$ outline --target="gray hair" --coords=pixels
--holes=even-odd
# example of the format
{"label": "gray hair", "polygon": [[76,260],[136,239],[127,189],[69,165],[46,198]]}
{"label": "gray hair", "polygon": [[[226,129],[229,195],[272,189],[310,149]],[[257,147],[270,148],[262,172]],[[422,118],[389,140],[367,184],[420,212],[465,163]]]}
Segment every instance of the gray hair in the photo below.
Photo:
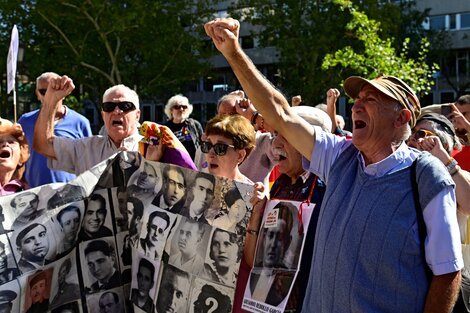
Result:
{"label": "gray hair", "polygon": [[140,105],[139,98],[136,92],[130,88],[122,84],[118,84],[107,89],[104,93],[102,98],[104,99],[111,94],[119,90],[124,92],[131,102],[135,105],[137,110],[140,110]]}
{"label": "gray hair", "polygon": [[54,72],[46,72],[44,73],[43,73],[39,76],[36,79],[36,89],[38,89],[39,82],[45,80],[46,80],[50,77],[59,77],[60,75]]}
{"label": "gray hair", "polygon": [[175,106],[179,104],[188,106],[188,107],[187,111],[186,109],[183,115],[183,119],[187,119],[191,114],[193,110],[193,107],[189,102],[188,98],[180,94],[177,94],[169,99],[164,109],[164,111],[169,120],[173,120],[172,119],[171,109]]}

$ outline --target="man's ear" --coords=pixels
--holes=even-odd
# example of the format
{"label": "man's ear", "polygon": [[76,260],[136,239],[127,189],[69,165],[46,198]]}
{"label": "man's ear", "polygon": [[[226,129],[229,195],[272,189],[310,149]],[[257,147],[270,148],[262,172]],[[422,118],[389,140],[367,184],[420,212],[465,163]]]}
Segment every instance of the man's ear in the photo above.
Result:
{"label": "man's ear", "polygon": [[397,116],[394,123],[395,128],[400,128],[404,125],[408,124],[411,120],[411,111],[407,109],[402,109],[398,115]]}

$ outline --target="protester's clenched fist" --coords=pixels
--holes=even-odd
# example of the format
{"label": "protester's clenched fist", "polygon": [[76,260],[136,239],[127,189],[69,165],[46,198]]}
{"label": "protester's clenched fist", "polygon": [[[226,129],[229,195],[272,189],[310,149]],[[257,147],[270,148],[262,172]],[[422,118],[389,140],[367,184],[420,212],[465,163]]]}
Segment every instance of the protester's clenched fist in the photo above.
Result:
{"label": "protester's clenched fist", "polygon": [[232,18],[218,18],[205,24],[204,27],[207,35],[212,38],[214,44],[219,51],[224,54],[229,53],[240,47],[238,41],[240,25],[239,21]]}
{"label": "protester's clenched fist", "polygon": [[64,76],[60,76],[50,79],[48,87],[46,93],[44,97],[44,102],[47,103],[55,104],[70,94],[75,88],[75,86],[72,79],[65,75]]}

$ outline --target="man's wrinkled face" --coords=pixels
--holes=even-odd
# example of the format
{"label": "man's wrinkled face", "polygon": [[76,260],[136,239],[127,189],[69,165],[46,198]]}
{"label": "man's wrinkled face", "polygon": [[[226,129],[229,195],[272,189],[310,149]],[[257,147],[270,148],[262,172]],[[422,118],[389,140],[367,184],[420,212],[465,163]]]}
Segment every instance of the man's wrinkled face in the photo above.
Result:
{"label": "man's wrinkled face", "polygon": [[163,194],[165,203],[170,207],[171,207],[176,203],[182,199],[185,193],[185,183],[183,175],[175,169],[170,169],[168,172],[168,177],[165,178],[167,182],[164,193]]}
{"label": "man's wrinkled face", "polygon": [[[140,117],[140,110],[135,109],[135,110],[124,112],[117,107],[111,112],[101,112],[105,127],[109,136],[113,141],[115,143],[120,143],[124,139],[132,135],[136,130],[136,123]],[[103,97],[103,102],[117,102],[132,101],[132,98],[126,94],[123,90],[116,90],[115,92],[111,93],[104,98]]]}
{"label": "man's wrinkled face", "polygon": [[49,243],[47,237],[47,231],[45,227],[41,225],[39,225],[32,229],[25,235],[21,241],[21,252],[22,256],[27,260],[37,263],[43,262],[49,250]]}
{"label": "man's wrinkled face", "polygon": [[105,208],[101,207],[101,202],[97,200],[93,200],[89,202],[86,212],[84,216],[83,225],[85,231],[90,234],[95,233],[99,230],[104,223],[107,213]]}
{"label": "man's wrinkled face", "polygon": [[287,175],[292,178],[293,177],[297,178],[297,176],[303,173],[302,162],[302,157],[300,153],[281,135],[276,133],[274,138],[272,141],[272,149],[274,155],[278,161],[279,169],[280,172]]}

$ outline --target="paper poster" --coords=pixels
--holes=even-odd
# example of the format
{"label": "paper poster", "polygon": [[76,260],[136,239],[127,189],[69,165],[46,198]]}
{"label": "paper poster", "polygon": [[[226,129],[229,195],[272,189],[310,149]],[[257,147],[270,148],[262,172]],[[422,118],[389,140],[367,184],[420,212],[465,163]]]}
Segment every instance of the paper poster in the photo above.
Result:
{"label": "paper poster", "polygon": [[271,200],[267,202],[257,243],[254,264],[245,290],[242,308],[252,312],[267,313],[284,312],[290,293],[298,271],[306,234],[304,230],[308,230],[308,225],[315,205],[292,201]]}
{"label": "paper poster", "polygon": [[[104,161],[67,184],[50,184],[0,198],[4,228],[0,235],[0,306],[11,307],[11,312],[183,312],[206,312],[211,309],[232,308],[234,292],[244,243],[246,227],[252,208],[249,202],[252,192],[252,186],[168,164],[148,161],[134,152],[122,152],[112,158]],[[221,245],[228,246],[227,252],[220,249]]]}

